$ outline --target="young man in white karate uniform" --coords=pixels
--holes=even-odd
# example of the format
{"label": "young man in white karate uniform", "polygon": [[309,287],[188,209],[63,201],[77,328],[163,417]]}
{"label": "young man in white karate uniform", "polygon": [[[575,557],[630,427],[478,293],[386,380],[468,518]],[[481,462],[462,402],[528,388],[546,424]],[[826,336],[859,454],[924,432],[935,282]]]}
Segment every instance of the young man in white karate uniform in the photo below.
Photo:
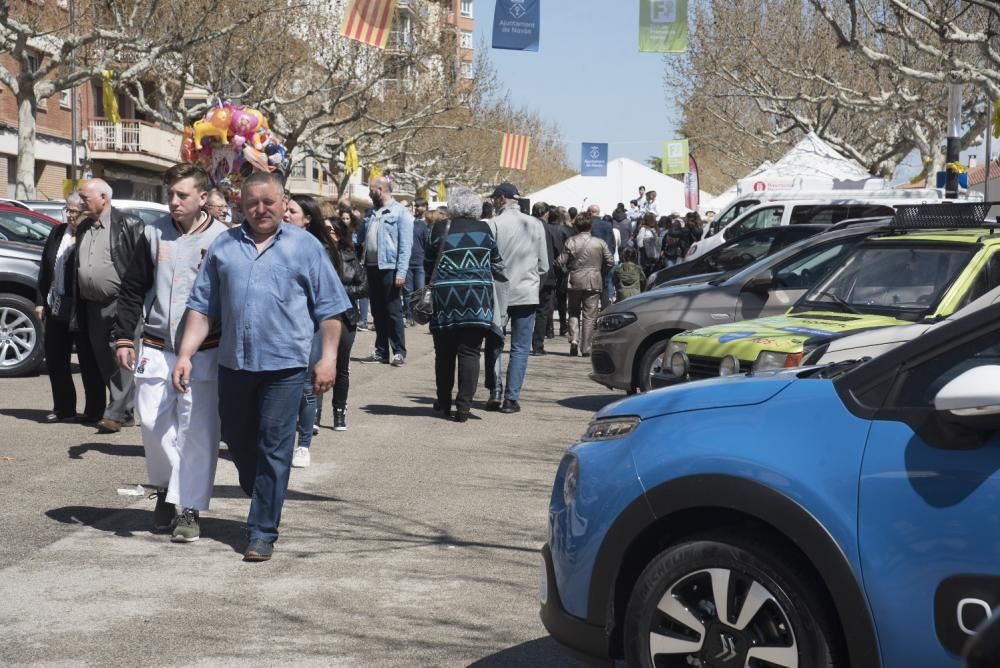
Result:
{"label": "young man in white karate uniform", "polygon": [[[229,228],[204,210],[210,188],[209,176],[200,166],[178,163],[164,174],[170,214],[146,226],[125,276],[117,302],[117,321],[113,332],[119,365],[135,373],[136,408],[140,422],[150,484],[157,488],[153,525],[155,531],[172,531],[172,542],[193,542],[200,538],[199,512],[209,508],[216,469],[220,437],[217,386],[217,331],[207,338],[193,358],[188,393],[176,392],[171,381],[177,349],[183,335],[183,318],[188,297],[205,254],[214,240]],[[141,317],[144,326],[141,345],[137,353],[129,333],[134,331]]]}

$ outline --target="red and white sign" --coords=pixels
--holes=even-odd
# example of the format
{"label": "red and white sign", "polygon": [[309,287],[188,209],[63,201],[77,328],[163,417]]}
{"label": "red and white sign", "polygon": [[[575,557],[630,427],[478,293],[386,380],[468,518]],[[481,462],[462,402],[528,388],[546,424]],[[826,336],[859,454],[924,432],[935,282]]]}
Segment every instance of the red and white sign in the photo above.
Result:
{"label": "red and white sign", "polygon": [[753,184],[753,190],[756,192],[761,192],[767,190],[767,184],[762,181],[758,181]]}

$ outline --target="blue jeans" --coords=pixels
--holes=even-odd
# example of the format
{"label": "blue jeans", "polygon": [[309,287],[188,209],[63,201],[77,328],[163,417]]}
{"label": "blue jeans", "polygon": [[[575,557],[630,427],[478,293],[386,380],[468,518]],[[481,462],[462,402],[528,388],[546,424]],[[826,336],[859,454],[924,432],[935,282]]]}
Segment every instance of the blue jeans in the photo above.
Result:
{"label": "blue jeans", "polygon": [[218,386],[222,441],[226,443],[237,470],[241,488],[251,499],[247,522],[248,539],[272,543],[277,540],[282,508],[287,491],[299,404],[302,398],[307,369],[301,368],[259,372],[239,371],[220,366]]}
{"label": "blue jeans", "polygon": [[411,266],[408,270],[404,286],[403,297],[405,314],[408,320],[412,320],[412,310],[408,302],[407,297],[411,292],[422,290],[426,283],[424,266]]}
{"label": "blue jeans", "polygon": [[[517,402],[523,385],[533,336],[537,305],[508,306],[508,326],[511,338],[509,358],[507,368],[504,398]],[[500,393],[503,389],[501,379],[501,361],[504,340],[490,333],[486,340],[486,388],[492,392]]]}
{"label": "blue jeans", "polygon": [[313,389],[313,383],[311,373],[307,373],[302,395],[300,399],[298,413],[298,447],[310,448],[313,435],[313,428],[317,421],[318,415],[318,401]]}

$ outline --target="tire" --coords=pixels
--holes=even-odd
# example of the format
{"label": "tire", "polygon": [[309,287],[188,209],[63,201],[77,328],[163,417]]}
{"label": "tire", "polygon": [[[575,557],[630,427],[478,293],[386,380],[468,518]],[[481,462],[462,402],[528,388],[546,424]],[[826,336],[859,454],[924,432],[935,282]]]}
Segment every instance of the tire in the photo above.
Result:
{"label": "tire", "polygon": [[42,363],[44,357],[43,332],[42,324],[35,316],[33,303],[19,295],[11,294],[0,294],[0,377],[22,376],[34,373]]}
{"label": "tire", "polygon": [[[686,540],[664,550],[642,571],[627,605],[624,636],[627,665],[664,668],[687,667],[693,665],[725,667],[776,666],[811,668],[848,666],[846,659],[839,661],[839,627],[825,597],[794,562],[763,542],[761,537],[733,531],[712,533]],[[723,623],[719,602],[725,599],[727,615]],[[716,588],[728,591],[728,596],[716,597]],[[767,659],[769,663],[752,662],[752,658]]]}
{"label": "tire", "polygon": [[654,342],[644,353],[640,360],[635,372],[633,380],[633,387],[637,388],[639,392],[647,392],[651,389],[651,373],[660,370],[661,358],[666,349],[669,339]]}

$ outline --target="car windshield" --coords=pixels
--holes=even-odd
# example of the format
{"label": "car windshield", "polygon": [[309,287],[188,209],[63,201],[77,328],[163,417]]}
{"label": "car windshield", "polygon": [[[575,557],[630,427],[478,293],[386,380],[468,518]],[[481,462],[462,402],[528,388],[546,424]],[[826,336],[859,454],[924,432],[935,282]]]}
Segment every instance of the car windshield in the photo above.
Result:
{"label": "car windshield", "polygon": [[720,216],[713,220],[707,232],[706,237],[713,235],[747,210],[760,203],[758,200],[747,200],[735,204]]}
{"label": "car windshield", "polygon": [[52,229],[52,224],[40,218],[35,218],[30,215],[5,211],[0,214],[0,229],[7,237],[17,240],[25,240],[44,241]]}
{"label": "car windshield", "polygon": [[697,260],[692,268],[692,273],[707,273],[717,271],[729,271],[738,269],[757,260],[766,255],[772,244],[775,235],[773,229],[760,233],[747,235],[707,254],[704,258]]}
{"label": "car windshield", "polygon": [[975,247],[954,245],[885,243],[865,245],[857,249],[842,263],[803,297],[796,310],[823,308],[856,313],[882,313],[908,320],[919,320],[934,310],[941,298],[972,257]]}

